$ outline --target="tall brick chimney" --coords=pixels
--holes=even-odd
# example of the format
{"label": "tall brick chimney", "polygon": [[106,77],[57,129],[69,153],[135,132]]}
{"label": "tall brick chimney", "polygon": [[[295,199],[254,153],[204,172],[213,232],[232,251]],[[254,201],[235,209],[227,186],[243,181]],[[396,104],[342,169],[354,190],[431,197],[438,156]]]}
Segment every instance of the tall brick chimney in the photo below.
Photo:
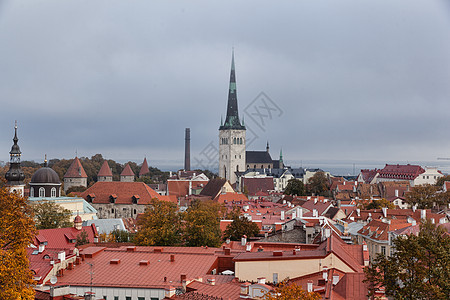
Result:
{"label": "tall brick chimney", "polygon": [[190,171],[190,128],[186,128],[185,131],[185,158],[184,167],[185,171]]}

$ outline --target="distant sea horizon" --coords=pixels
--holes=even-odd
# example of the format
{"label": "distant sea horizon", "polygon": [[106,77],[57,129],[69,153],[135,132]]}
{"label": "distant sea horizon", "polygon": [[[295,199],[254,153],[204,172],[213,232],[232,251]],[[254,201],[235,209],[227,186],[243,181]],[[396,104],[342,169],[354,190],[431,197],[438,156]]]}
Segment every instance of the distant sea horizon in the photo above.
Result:
{"label": "distant sea horizon", "polygon": [[[335,176],[355,176],[359,174],[362,169],[380,169],[384,168],[386,164],[396,164],[405,165],[403,164],[419,165],[423,167],[437,167],[443,174],[450,174],[450,160],[416,161],[379,161],[373,160],[361,161],[339,160],[290,160],[285,162],[285,164],[293,168],[297,168],[301,167],[306,168],[318,168],[328,172]],[[163,171],[176,171],[184,168],[184,163],[180,161],[156,160],[152,164]],[[196,165],[191,160],[191,169],[204,169],[203,167]],[[209,171],[217,173],[219,168],[215,168]]]}

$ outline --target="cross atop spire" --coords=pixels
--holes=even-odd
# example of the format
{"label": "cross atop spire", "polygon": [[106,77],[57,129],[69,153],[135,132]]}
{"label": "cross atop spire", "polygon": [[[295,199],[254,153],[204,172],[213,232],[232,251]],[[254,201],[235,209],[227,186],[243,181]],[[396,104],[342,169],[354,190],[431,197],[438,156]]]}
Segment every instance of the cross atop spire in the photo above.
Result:
{"label": "cross atop spire", "polygon": [[220,126],[220,130],[231,129],[236,129],[245,130],[245,126],[241,123],[239,119],[237,99],[236,81],[235,74],[234,50],[233,48],[232,55],[231,70],[230,74],[229,91],[228,97],[227,114],[224,124]]}

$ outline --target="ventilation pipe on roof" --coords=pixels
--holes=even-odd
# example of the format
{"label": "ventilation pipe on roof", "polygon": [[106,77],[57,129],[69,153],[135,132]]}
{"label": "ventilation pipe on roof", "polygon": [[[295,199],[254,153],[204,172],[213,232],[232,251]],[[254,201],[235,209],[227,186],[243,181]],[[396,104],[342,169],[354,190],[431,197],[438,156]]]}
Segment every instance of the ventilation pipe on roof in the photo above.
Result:
{"label": "ventilation pipe on roof", "polygon": [[412,211],[415,212],[417,208],[417,204],[416,204],[412,206]]}
{"label": "ventilation pipe on roof", "polygon": [[382,211],[384,219],[385,218],[387,218],[387,207],[382,207]]}
{"label": "ventilation pipe on roof", "polygon": [[174,262],[175,260],[175,256],[176,255],[172,254],[170,256],[170,262]]}
{"label": "ventilation pipe on roof", "polygon": [[327,266],[323,266],[323,272],[322,276],[325,281],[329,280],[328,279],[328,268]]}
{"label": "ventilation pipe on roof", "polygon": [[245,246],[247,242],[247,236],[245,235],[244,234],[241,238],[241,246]]}
{"label": "ventilation pipe on roof", "polygon": [[317,204],[317,200],[318,202],[317,198],[314,198],[314,204]]}
{"label": "ventilation pipe on roof", "polygon": [[335,285],[339,282],[339,275],[333,275],[333,279],[332,284]]}
{"label": "ventilation pipe on roof", "polygon": [[280,219],[283,220],[285,219],[285,211],[281,211],[281,215]]}
{"label": "ventilation pipe on roof", "polygon": [[313,209],[313,217],[318,217],[318,210],[317,209]]}
{"label": "ventilation pipe on roof", "polygon": [[209,282],[207,283],[214,286],[215,284],[215,278],[210,278],[207,280]]}
{"label": "ventilation pipe on roof", "polygon": [[297,212],[297,216],[298,218],[302,218],[303,217],[302,214],[302,208],[300,207],[298,207],[296,208]]}
{"label": "ventilation pipe on roof", "polygon": [[264,277],[261,277],[257,278],[258,285],[259,284],[265,284],[266,282],[266,278]]}
{"label": "ventilation pipe on roof", "polygon": [[399,197],[399,192],[397,188],[395,191],[395,197]]}
{"label": "ventilation pipe on roof", "polygon": [[295,219],[296,217],[296,211],[293,211],[292,214],[292,219]]}
{"label": "ventilation pipe on roof", "polygon": [[426,219],[426,210],[425,209],[421,209],[421,219]]}
{"label": "ventilation pipe on roof", "polygon": [[356,209],[357,216],[360,217],[360,209],[358,209],[360,208]]}
{"label": "ventilation pipe on roof", "polygon": [[313,281],[311,280],[310,279],[307,283],[307,292],[309,293],[313,292]]}

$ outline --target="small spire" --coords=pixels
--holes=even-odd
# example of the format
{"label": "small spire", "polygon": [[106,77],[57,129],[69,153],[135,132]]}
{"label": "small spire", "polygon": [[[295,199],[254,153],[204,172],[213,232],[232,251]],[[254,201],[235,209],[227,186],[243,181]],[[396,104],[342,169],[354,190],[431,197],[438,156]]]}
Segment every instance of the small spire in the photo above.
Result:
{"label": "small spire", "polygon": [[282,149],[281,147],[280,149],[280,161],[282,161],[283,160]]}
{"label": "small spire", "polygon": [[15,120],[15,125],[14,127],[15,131],[15,135],[13,139],[15,145],[16,143],[17,145],[18,140],[17,133],[17,128],[18,128],[17,124],[17,120]]}
{"label": "small spire", "polygon": [[266,150],[269,154],[269,143],[267,140]]}
{"label": "small spire", "polygon": [[221,123],[220,123],[222,127],[223,125],[223,116],[221,114]]}
{"label": "small spire", "polygon": [[44,167],[47,167],[48,166],[47,155],[48,154],[45,154],[44,165]]}
{"label": "small spire", "polygon": [[231,70],[235,70],[234,54],[234,46],[232,49],[232,61]]}

